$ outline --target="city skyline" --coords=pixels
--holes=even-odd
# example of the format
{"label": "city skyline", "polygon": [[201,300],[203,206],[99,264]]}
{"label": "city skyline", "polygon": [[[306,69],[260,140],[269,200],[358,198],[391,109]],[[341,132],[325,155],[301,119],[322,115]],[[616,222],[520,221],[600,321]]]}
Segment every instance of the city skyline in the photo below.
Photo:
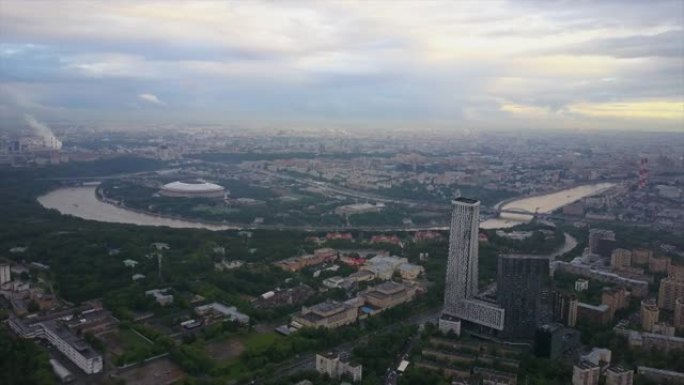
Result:
{"label": "city skyline", "polygon": [[232,124],[245,129],[273,125],[324,130],[344,128],[397,129],[436,129],[453,132],[512,129],[604,129],[658,131],[682,131],[684,120],[682,105],[684,4],[680,1],[636,2],[626,1],[554,3],[490,1],[486,2],[370,3],[334,2],[303,3],[223,2],[75,2],[5,1],[1,10],[0,59],[0,116],[3,130],[28,124],[26,115],[45,122],[117,121],[134,126],[147,123],[205,123]]}

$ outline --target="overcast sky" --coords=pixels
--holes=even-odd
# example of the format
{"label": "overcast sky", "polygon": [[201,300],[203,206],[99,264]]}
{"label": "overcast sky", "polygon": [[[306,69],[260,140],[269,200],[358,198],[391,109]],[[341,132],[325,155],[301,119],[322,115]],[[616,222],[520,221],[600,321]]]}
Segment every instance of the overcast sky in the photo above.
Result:
{"label": "overcast sky", "polygon": [[250,124],[271,123],[286,126],[360,125],[380,128],[435,127],[447,129],[534,128],[684,130],[684,1],[517,1],[381,2],[297,2],[65,1],[0,1],[0,9],[0,127],[23,119],[26,114],[48,121],[77,121],[206,122]]}

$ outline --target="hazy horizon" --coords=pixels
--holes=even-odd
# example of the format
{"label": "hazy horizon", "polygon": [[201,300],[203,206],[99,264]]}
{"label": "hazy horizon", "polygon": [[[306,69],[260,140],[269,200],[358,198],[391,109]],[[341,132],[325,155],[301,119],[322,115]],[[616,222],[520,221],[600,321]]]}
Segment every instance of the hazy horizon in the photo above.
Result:
{"label": "hazy horizon", "polygon": [[429,130],[467,132],[532,129],[580,130],[684,131],[684,2],[674,1],[530,2],[526,1],[398,2],[152,2],[6,1],[0,9],[0,131],[41,122],[111,122],[139,124],[224,124],[246,129],[257,127],[313,129],[338,129]]}

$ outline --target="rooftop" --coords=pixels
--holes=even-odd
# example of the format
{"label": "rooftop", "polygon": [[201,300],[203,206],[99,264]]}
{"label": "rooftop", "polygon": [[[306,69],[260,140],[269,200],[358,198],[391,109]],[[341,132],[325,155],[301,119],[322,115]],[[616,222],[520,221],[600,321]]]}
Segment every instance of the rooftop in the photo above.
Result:
{"label": "rooftop", "polygon": [[452,200],[452,203],[465,204],[471,205],[475,205],[480,203],[480,201],[473,199],[463,197],[459,197]]}
{"label": "rooftop", "polygon": [[57,336],[71,346],[87,359],[94,358],[101,355],[92,349],[85,341],[74,334],[67,328],[63,326],[54,320],[49,320],[41,322],[41,324],[44,328]]}
{"label": "rooftop", "polygon": [[202,192],[223,191],[225,187],[211,183],[204,182],[190,183],[175,181],[162,186],[163,191],[164,190],[182,192]]}
{"label": "rooftop", "polygon": [[589,369],[598,368],[599,366],[589,361],[581,360],[583,361],[578,362],[575,366],[581,369],[587,370]]}

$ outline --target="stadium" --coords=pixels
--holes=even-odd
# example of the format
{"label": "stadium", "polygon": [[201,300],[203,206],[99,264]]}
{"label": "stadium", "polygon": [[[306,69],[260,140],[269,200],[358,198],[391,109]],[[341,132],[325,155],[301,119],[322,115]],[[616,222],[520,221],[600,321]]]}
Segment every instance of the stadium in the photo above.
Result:
{"label": "stadium", "polygon": [[225,188],[216,184],[199,181],[190,183],[177,181],[175,182],[169,183],[161,187],[160,191],[160,195],[168,197],[203,198],[223,199],[225,196]]}

